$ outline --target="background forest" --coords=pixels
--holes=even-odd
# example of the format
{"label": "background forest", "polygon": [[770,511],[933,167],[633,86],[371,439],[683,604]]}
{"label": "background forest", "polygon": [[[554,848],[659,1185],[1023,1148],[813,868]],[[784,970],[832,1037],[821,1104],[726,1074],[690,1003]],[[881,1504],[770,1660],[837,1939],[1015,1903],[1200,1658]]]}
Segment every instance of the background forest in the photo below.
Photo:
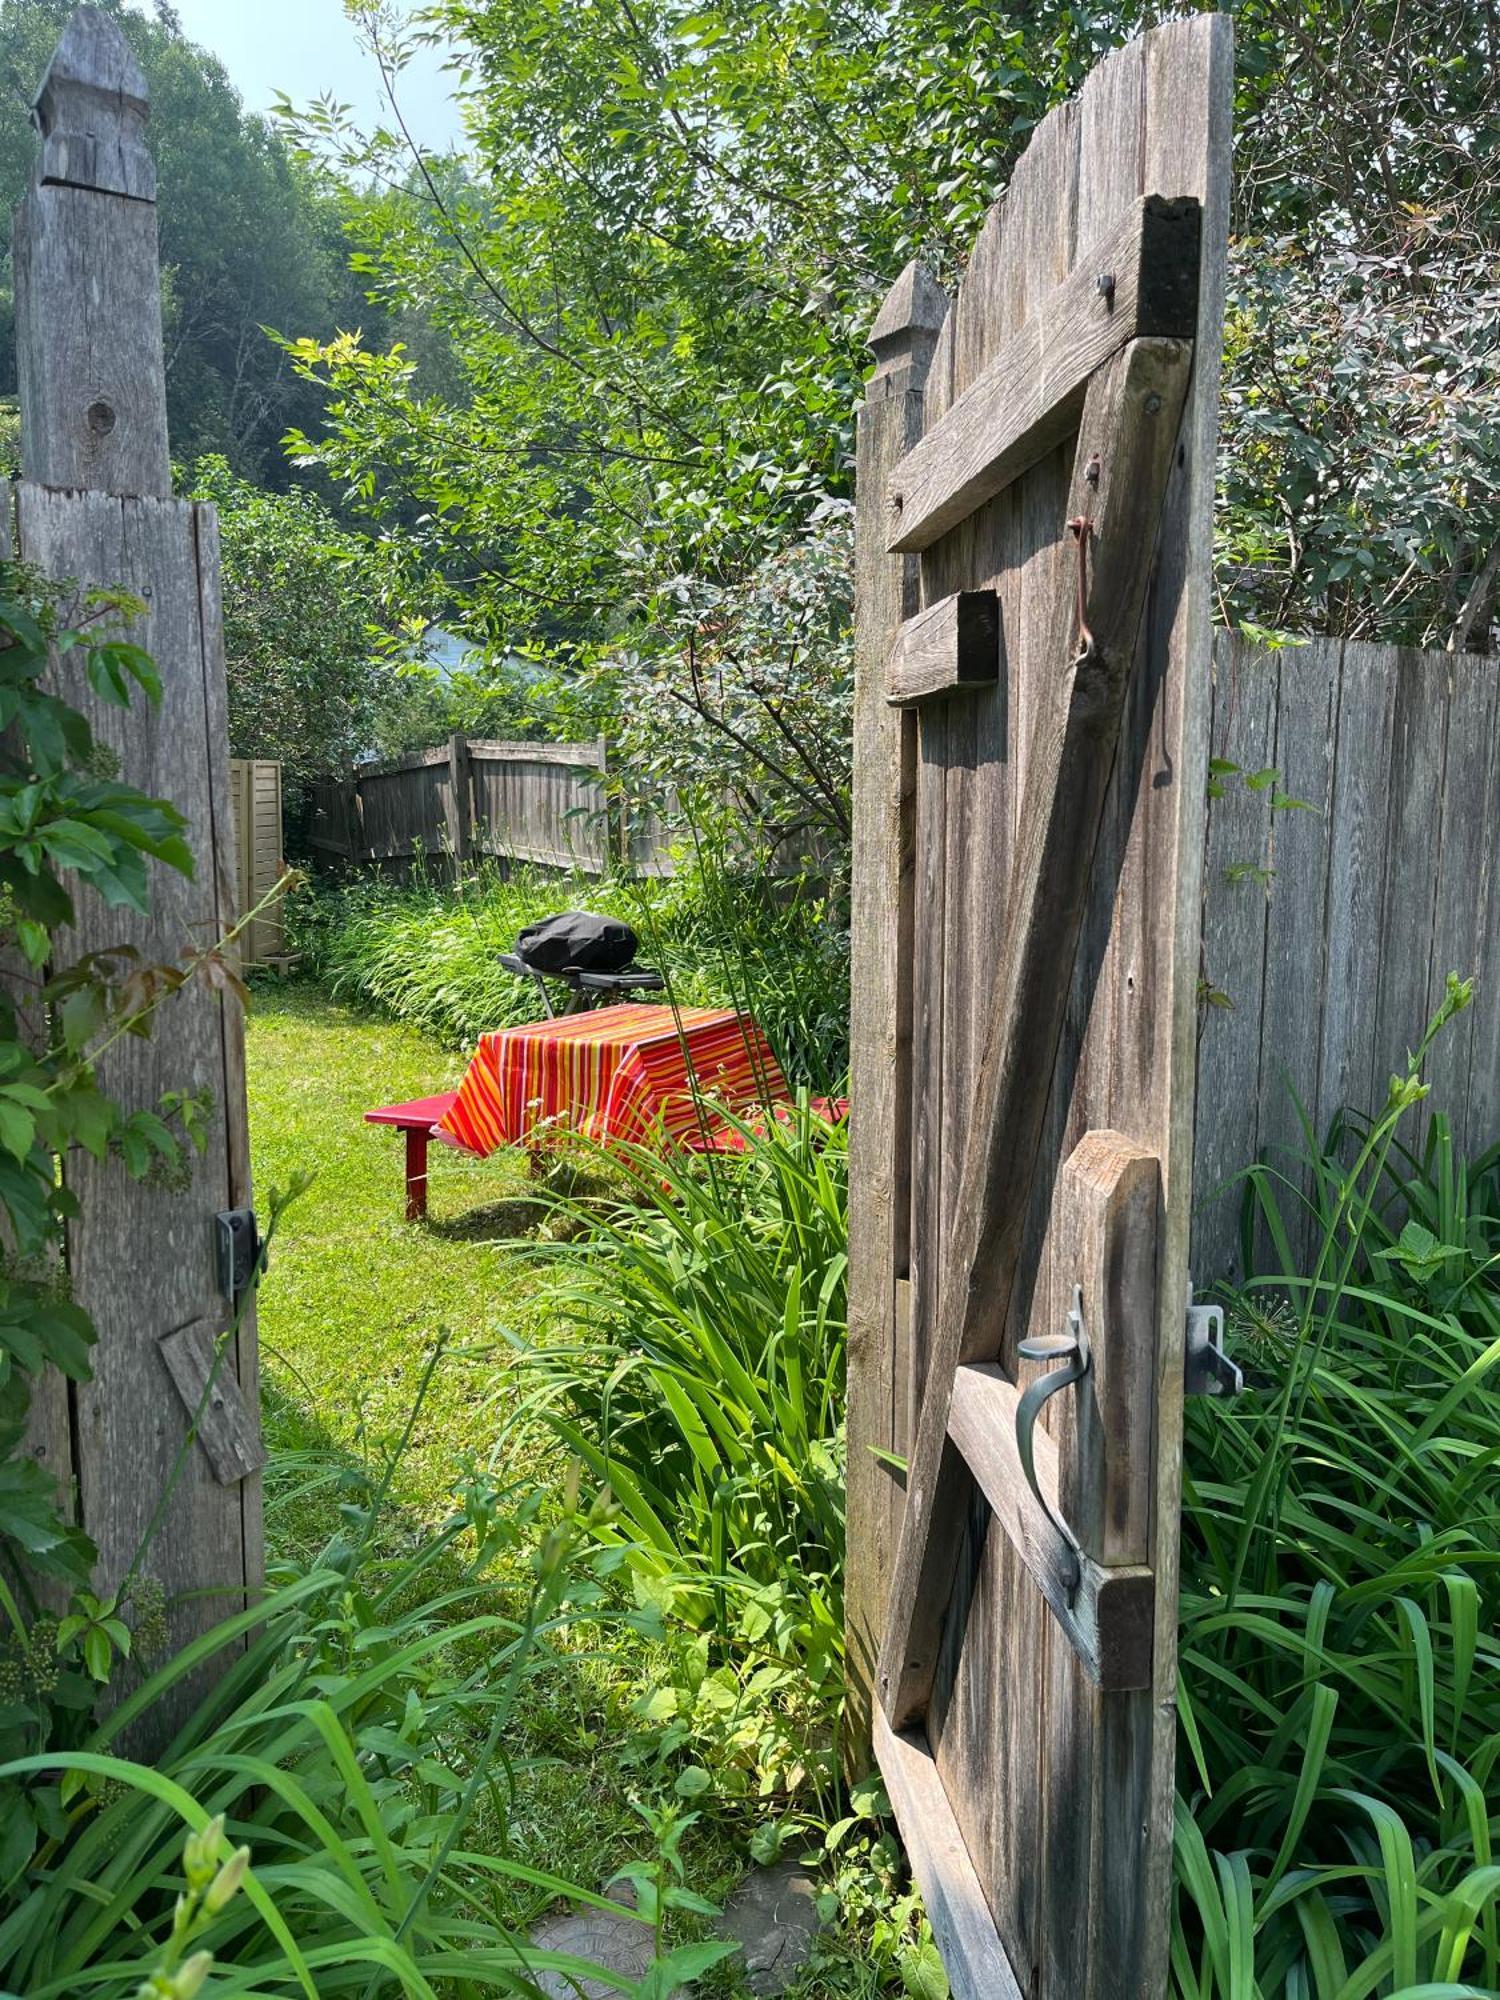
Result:
{"label": "background forest", "polygon": [[[611,733],[647,783],[730,785],[753,814],[844,832],[850,431],[873,311],[905,259],[922,254],[948,281],[1032,126],[1104,52],[1162,13],[1142,0],[973,7],[958,0],[442,0],[408,18],[351,3],[350,27],[386,86],[387,116],[365,131],[333,100],[248,116],[215,57],[185,38],[167,3],[143,14],[106,0],[125,24],[150,81],[159,160],[171,433],[184,478],[224,511],[236,751],[282,757],[293,785],[362,751],[413,748],[462,725],[484,734]],[[1494,9],[1426,0],[1246,0],[1235,10],[1240,77],[1217,575],[1225,621],[1488,650],[1500,553],[1500,423],[1489,387],[1500,329]],[[6,0],[0,11],[0,183],[12,203],[30,171],[29,101],[67,0]],[[419,42],[442,52],[463,107],[467,144],[442,157],[419,150],[402,120],[402,69]],[[424,632],[455,634],[464,669],[435,671]],[[9,301],[0,301],[0,392],[14,387]]]}

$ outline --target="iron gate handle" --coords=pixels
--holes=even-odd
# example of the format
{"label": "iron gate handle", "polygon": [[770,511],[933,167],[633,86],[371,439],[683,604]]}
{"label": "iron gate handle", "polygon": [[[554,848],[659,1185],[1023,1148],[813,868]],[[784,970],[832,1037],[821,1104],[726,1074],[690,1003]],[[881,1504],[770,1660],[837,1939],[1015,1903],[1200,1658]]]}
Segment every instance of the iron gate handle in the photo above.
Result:
{"label": "iron gate handle", "polygon": [[1068,1315],[1068,1333],[1020,1342],[1018,1354],[1025,1359],[1061,1364],[1050,1368],[1024,1391],[1016,1410],[1016,1442],[1022,1470],[1033,1495],[1056,1532],[1063,1549],[1065,1585],[1070,1604],[1081,1579],[1081,1549],[1071,1530],[1043,1493],[1036,1477],[1034,1462],[1034,1429],[1044,1403],[1057,1393],[1082,1381],[1091,1368],[1091,1355],[1084,1319],[1081,1287],[1075,1287],[1073,1308]]}

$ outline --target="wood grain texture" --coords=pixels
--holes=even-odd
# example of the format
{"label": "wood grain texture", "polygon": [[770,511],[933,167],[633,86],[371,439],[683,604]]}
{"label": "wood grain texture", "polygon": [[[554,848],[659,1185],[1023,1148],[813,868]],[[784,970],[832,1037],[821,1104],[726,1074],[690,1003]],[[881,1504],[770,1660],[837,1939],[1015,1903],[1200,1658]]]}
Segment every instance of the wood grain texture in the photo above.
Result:
{"label": "wood grain texture", "polygon": [[900,626],[887,661],[887,701],[894,706],[908,706],[998,682],[1002,668],[999,600],[994,590],[956,592],[924,608]]}
{"label": "wood grain texture", "polygon": [[954,2000],[1024,2000],[998,1935],[977,1872],[954,1816],[928,1745],[920,1732],[897,1735],[877,1712],[876,1745],[892,1809],[946,1968]]}
{"label": "wood grain texture", "polygon": [[1055,1269],[1064,1295],[1078,1288],[1091,1356],[1091,1368],[1070,1399],[1072,1421],[1057,1433],[1060,1508],[1083,1549],[1100,1565],[1150,1565],[1153,1503],[1155,1377],[1158,1330],[1157,1270],[1161,1180],[1159,1159],[1121,1134],[1105,1130],[1086,1133],[1067,1159],[1059,1180],[1059,1224]]}
{"label": "wood grain texture", "polygon": [[888,472],[922,428],[922,387],[947,301],[925,270],[914,263],[898,280],[875,323],[871,341],[877,361],[858,420],[856,454],[856,575],[851,993],[850,1248],[847,1432],[846,1652],[850,1689],[844,1753],[850,1771],[862,1770],[871,1754],[872,1688],[890,1561],[902,1509],[902,1490],[879,1453],[897,1449],[896,1280],[907,1275],[910,1149],[912,846],[914,723],[885,703],[885,662],[894,633],[916,608],[916,566],[884,551]]}
{"label": "wood grain texture", "polygon": [[1076,266],[997,353],[984,372],[925,434],[891,476],[892,551],[924,550],[1041,459],[1077,427],[1090,375],[1124,344],[1139,337],[1192,337],[1196,318],[1199,204],[1150,196],[1135,208],[1096,248],[1093,264]]}
{"label": "wood grain texture", "polygon": [[[1019,1339],[1056,1329],[1066,1298],[1060,1165],[1088,1128],[1110,1128],[1162,1163],[1155,1343],[1157,1449],[1149,1470],[1146,1533],[1171,1582],[1155,1606],[1151,1688],[1102,1692],[1089,1678],[1022,1557],[999,1527],[946,1434],[936,1476],[954,1498],[938,1532],[955,1550],[951,1605],[939,1604],[926,1732],[940,1782],[1027,2000],[1153,2000],[1165,1987],[1165,1888],[1170,1856],[1172,1623],[1191,1123],[1209,647],[1208,567],[1232,76],[1227,23],[1202,18],[1154,32],[1100,67],[1079,100],[1043,120],[983,229],[933,356],[927,426],[932,432],[1072,271],[1097,276],[1097,247],[1150,188],[1198,196],[1204,215],[1197,364],[1166,490],[1148,600],[1066,996],[1016,1248],[1011,1301],[981,1366],[998,1366],[1015,1393],[1028,1377],[1014,1362]],[[927,1416],[943,1378],[933,1334],[949,1317],[970,1221],[955,1161],[973,1133],[983,1039],[999,967],[1009,962],[1037,768],[1053,754],[1065,705],[1054,635],[1075,636],[1076,551],[1063,529],[1076,512],[1077,443],[1064,432],[1022,475],[920,551],[922,603],[959,591],[994,588],[1000,605],[1005,667],[994,688],[918,709],[917,822],[920,935],[940,942],[940,971],[918,958],[917,1036],[929,1059],[914,1064],[912,1245],[913,1371],[928,1359]],[[908,1507],[933,1516],[914,1453]],[[1063,1464],[1073,1442],[1062,1420],[1048,1431]],[[1176,1346],[1162,1341],[1175,1314]]]}
{"label": "wood grain texture", "polygon": [[37,112],[43,143],[37,178],[17,209],[12,238],[23,475],[52,487],[164,496],[172,491],[163,390],[164,371],[155,211],[144,144],[145,84],[118,25],[94,9],[82,9],[65,33],[38,97]]}
{"label": "wood grain texture", "polygon": [[[1139,1564],[1103,1565],[1085,1549],[1079,1558],[1081,1574],[1076,1582],[1055,1526],[1027,1482],[1017,1446],[1016,1418],[1023,1391],[994,1365],[961,1366],[955,1378],[949,1413],[949,1437],[985,1495],[996,1528],[1003,1532],[1017,1551],[1089,1679],[1104,1689],[1130,1689],[1150,1686],[1155,1581],[1149,1568]],[[1034,1464],[1038,1485],[1048,1505],[1070,1523],[1058,1448],[1049,1431],[1037,1427]]]}
{"label": "wood grain texture", "polygon": [[152,202],[157,191],[154,164],[144,138],[150,107],[144,76],[116,21],[96,6],[79,6],[67,24],[35,99],[34,116],[43,141],[38,176],[41,182],[77,186]]}
{"label": "wood grain texture", "polygon": [[[165,1091],[197,1088],[211,1098],[203,1155],[189,1154],[190,1182],[181,1190],[131,1182],[114,1162],[70,1157],[64,1174],[82,1212],[69,1226],[67,1255],[74,1296],[95,1321],[94,1378],[73,1391],[81,1519],[100,1550],[99,1585],[114,1590],[136,1553],[177,1458],[187,1421],[157,1343],[178,1328],[223,1322],[215,1265],[214,1215],[250,1200],[241,1021],[237,1005],[193,984],[169,1002],[170,1016],[151,1039],[118,1042],[99,1062],[101,1088],[129,1108],[154,1108]],[[227,930],[234,892],[221,653],[205,621],[217,617],[217,580],[199,570],[218,551],[205,510],[184,502],[59,493],[24,482],[16,490],[19,553],[50,575],[125,588],[149,602],[133,635],[155,658],[164,688],[159,708],[108,709],[88,690],[69,657],[54,672],[59,691],[88,714],[97,736],[115,751],[123,776],[153,795],[172,797],[187,816],[198,868],[191,881],[164,869],[154,871],[152,914],[145,919],[85,900],[61,950],[65,956],[129,942],[151,963]],[[179,1645],[242,1603],[261,1581],[258,1481],[222,1488],[202,1453],[187,1459],[143,1566],[167,1592],[172,1640]],[[234,1376],[247,1410],[259,1410],[252,1315],[233,1355]],[[190,1677],[156,1720],[166,1730],[191,1707],[212,1669]]]}
{"label": "wood grain texture", "polygon": [[[1094,378],[1085,408],[1072,501],[1091,510],[1094,556],[1084,608],[1089,645],[1067,629],[1045,635],[1067,666],[1057,674],[1057,708],[1033,732],[1019,847],[1012,880],[1006,951],[996,991],[986,1005],[971,986],[988,1027],[976,1080],[927,1398],[908,1473],[908,1509],[896,1561],[880,1669],[880,1696],[898,1729],[925,1713],[957,1550],[956,1529],[967,1500],[961,1481],[938,1482],[947,1426],[943,1402],[957,1365],[989,1359],[999,1351],[1087,893],[1097,835],[1145,600],[1148,571],[1140,548],[1153,546],[1188,376],[1190,354],[1181,342],[1140,340],[1120,351]],[[1100,467],[1096,492],[1086,469],[1097,457]]]}
{"label": "wood grain texture", "polygon": [[[1480,974],[1475,1003],[1442,1036],[1428,1059],[1429,1109],[1446,1114],[1459,1152],[1480,1152],[1500,1134],[1500,993],[1483,969],[1500,965],[1500,887],[1497,883],[1497,678],[1492,660],[1320,639],[1269,654],[1221,632],[1215,644],[1214,753],[1239,766],[1210,802],[1204,898],[1203,978],[1227,1002],[1201,1008],[1193,1264],[1201,1283],[1243,1275],[1237,1175],[1257,1159],[1290,1178],[1283,1211],[1295,1249],[1304,1254],[1314,1241],[1314,1218],[1295,1201],[1303,1143],[1298,1100],[1321,1136],[1341,1109],[1369,1116],[1383,1103],[1387,1082],[1442,999],[1447,973]],[[1263,1266],[1269,1247],[1261,1234],[1251,1263]],[[1305,805],[1272,807],[1278,793]]]}
{"label": "wood grain texture", "polygon": [[157,1345],[181,1401],[190,1426],[220,1485],[232,1486],[263,1468],[267,1456],[261,1437],[258,1411],[251,1411],[240,1391],[232,1358],[221,1354],[221,1346],[230,1336],[215,1329],[213,1321],[201,1321],[163,1336]]}

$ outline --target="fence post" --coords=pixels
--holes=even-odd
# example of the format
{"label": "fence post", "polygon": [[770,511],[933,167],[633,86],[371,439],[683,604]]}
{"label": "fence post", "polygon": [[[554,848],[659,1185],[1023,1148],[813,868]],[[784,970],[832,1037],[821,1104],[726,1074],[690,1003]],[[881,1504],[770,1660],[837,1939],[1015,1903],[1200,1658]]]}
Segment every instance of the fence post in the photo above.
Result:
{"label": "fence post", "polygon": [[[117,25],[100,11],[81,7],[62,36],[36,102],[42,143],[36,176],[17,213],[13,243],[24,478],[12,488],[16,554],[52,578],[126,589],[146,605],[131,635],[155,656],[163,687],[158,708],[109,709],[89,689],[74,654],[55,661],[53,689],[85,714],[126,782],[169,794],[186,816],[197,867],[191,881],[156,867],[149,918],[81,899],[67,956],[128,945],[154,965],[224,934],[236,899],[217,527],[214,509],[170,498],[153,172],[145,147],[146,83]],[[165,1590],[174,1649],[223,1618],[259,1588],[263,1567],[257,1355],[252,1304],[233,1338],[231,1306],[219,1289],[216,1213],[250,1204],[243,1026],[238,1004],[193,981],[173,998],[159,1034],[110,1047],[97,1063],[100,1088],[131,1110],[154,1110],[169,1090],[199,1090],[210,1103],[201,1156],[189,1150],[181,1189],[130,1181],[117,1161],[70,1153],[62,1170],[80,1211],[67,1225],[67,1264],[74,1297],[95,1321],[94,1379],[40,1400],[63,1421],[31,1446],[65,1485],[76,1480],[79,1519],[98,1547],[97,1589],[114,1593],[134,1564]],[[131,1735],[137,1755],[168,1739],[224,1666],[217,1659],[188,1677]],[[202,1406],[195,1438],[174,1475],[193,1411]]]}
{"label": "fence post", "polygon": [[447,829],[455,863],[459,868],[469,860],[472,846],[472,811],[470,759],[467,737],[461,733],[454,733],[448,741],[450,783],[447,816]]}
{"label": "fence post", "polygon": [[853,874],[852,901],[846,1636],[850,1698],[845,1738],[846,1769],[856,1777],[869,1767],[873,1677],[904,1497],[885,1454],[904,1447],[896,1427],[898,1282],[905,1278],[910,1195],[909,1144],[911,1085],[911,813],[915,752],[914,717],[888,706],[884,662],[896,629],[916,608],[917,561],[886,554],[889,474],[923,430],[923,390],[948,301],[934,279],[914,260],[896,280],[869,336],[878,359],[857,424]]}

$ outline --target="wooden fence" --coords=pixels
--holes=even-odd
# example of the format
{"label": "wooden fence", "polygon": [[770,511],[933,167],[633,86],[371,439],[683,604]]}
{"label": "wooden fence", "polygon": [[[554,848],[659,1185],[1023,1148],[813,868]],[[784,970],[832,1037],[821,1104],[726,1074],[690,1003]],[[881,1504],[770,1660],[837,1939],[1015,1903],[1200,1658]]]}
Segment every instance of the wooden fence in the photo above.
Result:
{"label": "wooden fence", "polygon": [[[1207,835],[1196,1139],[1193,1271],[1200,1281],[1238,1273],[1238,1196],[1214,1193],[1257,1156],[1284,1164],[1301,1139],[1294,1093],[1321,1134],[1342,1105],[1376,1111],[1441,999],[1449,971],[1477,978],[1476,1002],[1447,1029],[1427,1065],[1431,1107],[1450,1117],[1458,1149],[1482,1150],[1500,1136],[1500,660],[1326,639],[1268,654],[1219,636],[1210,755],[1236,770],[1215,769]],[[1303,1216],[1292,1233],[1305,1250],[1313,1225]],[[1407,1130],[1420,1135],[1427,1105]]]}
{"label": "wooden fence", "polygon": [[[239,917],[262,902],[282,875],[284,854],[281,764],[276,760],[231,758],[229,768],[235,855],[235,909]],[[240,936],[241,961],[247,966],[264,966],[281,960],[285,956],[284,915],[279,900],[254,919]]]}
{"label": "wooden fence", "polygon": [[[313,787],[310,842],[319,858],[337,865],[372,865],[399,876],[409,871],[417,857],[440,871],[482,855],[598,876],[617,866],[639,877],[667,877],[676,872],[681,835],[674,827],[675,798],[669,791],[660,811],[638,798],[623,803],[608,790],[608,744],[605,738],[576,743],[479,741],[456,736],[443,748],[414,753],[392,763],[361,765],[349,779],[323,781]],[[768,857],[744,842],[742,859],[777,876],[828,875],[839,865],[834,842],[814,829],[805,829],[777,845]]]}
{"label": "wooden fence", "polygon": [[[322,782],[313,788],[311,843],[321,857],[350,864],[374,864],[400,874],[418,857],[442,867],[483,855],[601,875],[614,855],[624,858],[623,837],[606,795],[607,746],[603,738],[581,743],[485,742],[455,735],[446,747],[412,754],[390,764],[361,766],[349,780]],[[631,858],[648,863],[667,848],[665,834],[631,842]]]}

